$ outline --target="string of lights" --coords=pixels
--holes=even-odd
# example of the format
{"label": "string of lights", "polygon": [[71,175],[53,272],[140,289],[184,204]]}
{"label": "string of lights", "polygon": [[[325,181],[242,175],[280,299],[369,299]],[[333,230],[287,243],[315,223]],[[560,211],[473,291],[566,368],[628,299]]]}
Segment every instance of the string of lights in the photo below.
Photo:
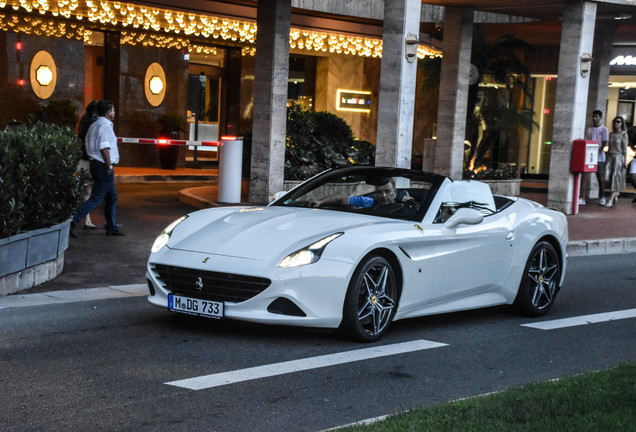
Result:
{"label": "string of lights", "polygon": [[[81,39],[86,32],[90,31],[91,24],[119,28],[122,32],[122,43],[167,48],[201,47],[202,45],[189,43],[190,38],[214,39],[242,44],[242,55],[254,55],[257,30],[256,23],[206,15],[164,9],[108,0],[0,0],[0,9],[9,10],[28,14],[24,16],[1,14],[0,30],[55,37]],[[293,29],[290,33],[290,49],[302,52],[326,53],[372,57],[382,57],[382,39]],[[421,44],[418,47],[418,58],[441,56],[441,51]],[[62,17],[68,21],[47,20],[47,17],[57,18]]]}

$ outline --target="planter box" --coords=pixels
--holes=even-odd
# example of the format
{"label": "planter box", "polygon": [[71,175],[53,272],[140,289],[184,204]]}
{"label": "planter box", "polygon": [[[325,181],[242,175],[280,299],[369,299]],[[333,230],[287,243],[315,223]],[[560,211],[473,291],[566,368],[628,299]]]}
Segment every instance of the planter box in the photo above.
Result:
{"label": "planter box", "polygon": [[521,179],[512,179],[510,180],[477,180],[479,181],[488,184],[493,194],[500,195],[509,196],[513,196],[517,197],[520,196]]}
{"label": "planter box", "polygon": [[64,261],[64,253],[68,246],[70,225],[71,219],[50,227],[22,233],[8,238],[0,239],[0,296],[31,288],[54,278],[62,272]]}

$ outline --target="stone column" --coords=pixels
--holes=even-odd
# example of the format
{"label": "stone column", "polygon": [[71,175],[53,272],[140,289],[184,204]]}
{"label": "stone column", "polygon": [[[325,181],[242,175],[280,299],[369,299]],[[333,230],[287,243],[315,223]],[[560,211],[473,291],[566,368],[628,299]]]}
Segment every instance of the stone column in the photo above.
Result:
{"label": "stone column", "polygon": [[590,74],[590,82],[587,109],[586,124],[591,125],[592,112],[595,110],[602,110],[604,117],[603,123],[607,123],[607,107],[608,91],[610,71],[610,64],[614,37],[617,27],[613,19],[609,21],[597,22],[593,45],[593,50],[592,54],[593,58]]}
{"label": "stone column", "polygon": [[[386,166],[410,168],[412,147],[415,91],[417,67],[417,56],[407,59],[407,44],[416,49],[419,35],[421,0],[386,0],[384,8],[383,35],[383,49],[381,65],[377,136],[376,141],[376,166]],[[411,40],[412,44],[407,43],[407,39]]]}
{"label": "stone column", "polygon": [[453,179],[461,179],[462,175],[469,79],[474,16],[473,8],[464,8],[446,7],[444,23],[443,56],[441,70],[439,103],[437,123],[437,139],[435,151],[434,171],[440,174],[446,175]]}
{"label": "stone column", "polygon": [[252,137],[251,167],[249,201],[256,204],[266,204],[270,196],[283,189],[286,128],[286,113],[289,61],[289,40],[291,17],[291,8],[289,0],[259,0],[257,8],[257,24],[258,28],[256,46],[253,120]]}
{"label": "stone column", "polygon": [[558,77],[555,101],[555,110],[550,161],[548,196],[548,206],[556,208],[568,214],[573,214],[573,205],[574,177],[570,170],[572,143],[573,139],[584,138],[587,110],[587,101],[590,78],[581,76],[581,55],[592,53],[596,12],[596,4],[589,2],[566,3],[564,10],[558,69]]}
{"label": "stone column", "polygon": [[[599,110],[603,112],[602,124],[606,124],[612,120],[608,118],[607,106],[609,85],[610,67],[614,35],[617,27],[613,19],[602,21],[597,20],[593,45],[592,61],[590,73],[590,81],[587,105],[586,126],[591,126],[592,111]],[[597,179],[595,175],[589,175],[585,181],[589,182],[590,197],[599,195],[599,187]],[[611,124],[607,126],[611,129]]]}

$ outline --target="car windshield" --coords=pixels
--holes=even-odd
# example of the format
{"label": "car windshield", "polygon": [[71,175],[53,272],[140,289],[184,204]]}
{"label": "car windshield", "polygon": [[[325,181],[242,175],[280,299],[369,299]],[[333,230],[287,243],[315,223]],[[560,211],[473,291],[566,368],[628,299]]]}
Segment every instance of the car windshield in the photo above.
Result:
{"label": "car windshield", "polygon": [[391,168],[360,167],[328,171],[303,183],[274,202],[271,206],[283,206],[317,208],[400,219],[418,221],[422,219],[438,187],[445,178],[442,176],[403,169]]}

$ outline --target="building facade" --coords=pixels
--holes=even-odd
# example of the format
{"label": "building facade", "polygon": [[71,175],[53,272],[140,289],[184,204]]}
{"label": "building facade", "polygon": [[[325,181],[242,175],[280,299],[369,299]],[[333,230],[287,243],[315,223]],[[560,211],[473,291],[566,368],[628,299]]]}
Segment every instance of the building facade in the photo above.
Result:
{"label": "building facade", "polygon": [[[573,75],[560,70],[559,60],[566,58],[563,41],[568,5],[560,0],[539,10],[526,1],[505,8],[492,1],[466,1],[446,9],[444,1],[382,0],[347,2],[293,0],[290,7],[287,74],[287,100],[317,110],[332,111],[347,121],[358,138],[391,148],[408,146],[408,153],[429,155],[425,143],[440,137],[427,167],[457,177],[457,163],[446,161],[450,157],[461,160],[464,137],[461,127],[448,133],[447,118],[461,106],[463,80],[442,84],[439,92],[427,90],[427,63],[452,61],[450,54],[458,48],[461,60],[452,74],[467,74],[473,28],[478,26],[490,41],[504,34],[513,34],[533,47],[532,53],[522,55],[531,72],[532,99],[524,102],[533,110],[536,126],[502,148],[493,149],[490,157],[495,167],[513,165],[519,174],[546,176],[555,171],[553,157],[555,125],[559,124],[559,77]],[[156,137],[169,132],[166,118],[181,118],[187,123],[180,138],[214,140],[225,134],[239,135],[252,128],[254,107],[260,105],[254,83],[259,70],[256,53],[258,6],[265,2],[233,2],[199,1],[188,7],[173,1],[133,2],[80,0],[27,2],[23,0],[4,0],[0,2],[0,89],[4,102],[0,108],[0,122],[27,121],[27,117],[53,101],[70,101],[79,115],[91,100],[105,98],[114,101],[117,110],[116,133],[125,137]],[[607,59],[610,76],[603,90],[607,95],[599,106],[607,112],[606,120],[623,114],[628,124],[633,123],[635,98],[632,85],[636,71],[633,49],[636,37],[635,21],[624,13],[635,9],[629,1],[587,2],[581,17],[593,10],[597,29],[606,29],[609,21],[615,37],[611,40],[609,53],[590,53],[597,62]],[[419,33],[403,47],[415,46],[417,69],[413,92],[412,135],[404,142],[390,142],[393,137],[377,139],[385,126],[379,100],[394,91],[382,88],[392,79],[391,72],[382,72],[382,46],[391,43],[386,28],[401,20],[419,22]],[[122,163],[131,166],[156,166],[159,160],[156,147],[126,144],[122,150]],[[386,13],[398,7],[418,7],[416,16],[385,19]],[[556,204],[568,212],[571,201],[561,189]],[[569,135],[581,137],[585,129],[577,119]],[[455,42],[448,37],[456,25],[463,31]],[[401,83],[403,66],[395,66],[395,80]],[[454,100],[449,110],[445,97],[451,88]],[[458,148],[454,156],[446,155],[446,148]],[[267,0],[267,5],[285,4],[280,0]],[[492,85],[485,76],[482,91]],[[558,165],[565,165],[566,155],[560,155]],[[451,128],[462,121],[452,118]]]}

